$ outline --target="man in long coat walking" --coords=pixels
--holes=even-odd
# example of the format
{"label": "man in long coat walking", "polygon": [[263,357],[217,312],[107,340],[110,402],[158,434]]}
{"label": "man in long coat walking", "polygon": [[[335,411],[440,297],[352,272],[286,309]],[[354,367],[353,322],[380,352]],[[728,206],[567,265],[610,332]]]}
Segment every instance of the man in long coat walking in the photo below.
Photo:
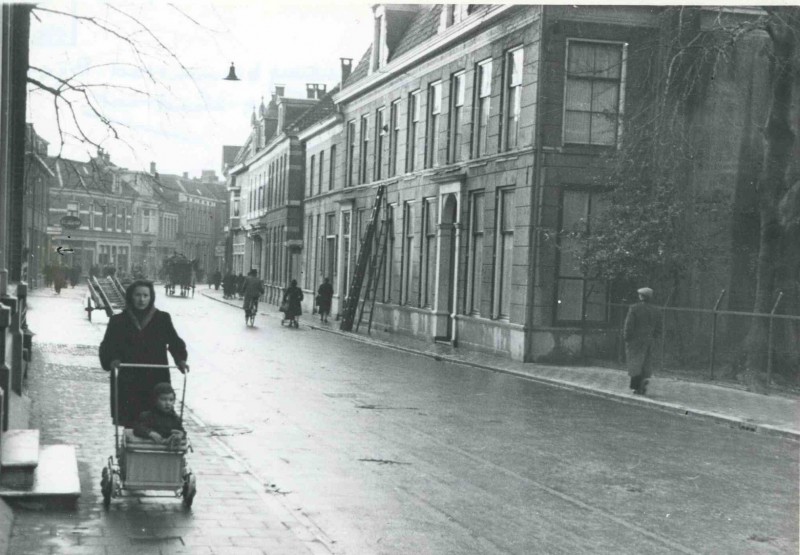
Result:
{"label": "man in long coat walking", "polygon": [[651,304],[653,293],[652,289],[645,287],[637,290],[639,301],[630,307],[624,325],[624,337],[628,370],[630,378],[630,386],[634,394],[644,395],[652,372],[650,362],[655,341],[661,332],[661,317],[658,309]]}

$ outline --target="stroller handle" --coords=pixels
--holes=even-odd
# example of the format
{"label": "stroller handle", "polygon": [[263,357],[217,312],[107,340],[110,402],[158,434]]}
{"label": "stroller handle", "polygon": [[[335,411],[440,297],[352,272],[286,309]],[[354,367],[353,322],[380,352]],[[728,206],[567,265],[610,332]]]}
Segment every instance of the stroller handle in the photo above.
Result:
{"label": "stroller handle", "polygon": [[120,363],[118,368],[165,368],[167,369],[172,368],[179,369],[178,365],[171,365],[149,364],[123,363]]}

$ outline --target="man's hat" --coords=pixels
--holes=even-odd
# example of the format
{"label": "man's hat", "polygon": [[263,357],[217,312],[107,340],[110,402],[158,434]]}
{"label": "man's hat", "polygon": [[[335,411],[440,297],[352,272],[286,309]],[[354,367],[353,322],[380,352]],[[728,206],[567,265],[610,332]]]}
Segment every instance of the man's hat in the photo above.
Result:
{"label": "man's hat", "polygon": [[649,298],[653,296],[653,292],[652,288],[644,287],[637,290],[638,294]]}

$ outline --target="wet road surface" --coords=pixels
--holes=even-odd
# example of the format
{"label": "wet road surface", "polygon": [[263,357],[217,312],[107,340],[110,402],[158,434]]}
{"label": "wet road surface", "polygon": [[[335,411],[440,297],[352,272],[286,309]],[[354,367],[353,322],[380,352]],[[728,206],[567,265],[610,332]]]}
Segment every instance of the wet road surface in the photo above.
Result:
{"label": "wet road surface", "polygon": [[[223,438],[286,504],[309,518],[342,554],[595,553],[798,553],[798,443],[762,436],[464,366],[440,362],[345,339],[324,332],[282,327],[276,312],[258,316],[255,329],[245,328],[243,312],[198,294],[194,299],[166,298],[160,290],[157,305],[172,313],[177,329],[188,343],[192,368],[186,403],[215,434]],[[276,308],[262,304],[262,312]]]}

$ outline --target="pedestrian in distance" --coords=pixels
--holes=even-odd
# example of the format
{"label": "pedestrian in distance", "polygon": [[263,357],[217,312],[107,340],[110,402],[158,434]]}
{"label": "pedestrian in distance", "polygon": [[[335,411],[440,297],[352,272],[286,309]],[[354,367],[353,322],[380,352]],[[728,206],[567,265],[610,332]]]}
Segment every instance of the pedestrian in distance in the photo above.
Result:
{"label": "pedestrian in distance", "polygon": [[661,316],[658,309],[651,304],[653,293],[652,289],[645,287],[637,290],[639,301],[630,307],[624,325],[624,335],[626,358],[630,380],[630,387],[636,395],[645,395],[652,372],[650,365],[655,342],[661,332]]}
{"label": "pedestrian in distance", "polygon": [[334,292],[329,278],[325,277],[323,282],[319,287],[317,292],[316,303],[318,307],[321,322],[326,322],[331,310],[332,299]]}
{"label": "pedestrian in distance", "polygon": [[284,320],[289,320],[289,327],[299,328],[299,324],[297,318],[301,315],[302,311],[301,303],[304,297],[302,290],[297,285],[297,281],[293,279],[290,284],[285,290],[283,295],[281,308],[284,313]]}
{"label": "pedestrian in distance", "polygon": [[175,411],[176,394],[170,383],[162,382],[153,387],[151,409],[140,414],[133,428],[134,435],[144,439],[150,439],[156,443],[169,445],[171,447],[179,447],[185,442],[186,434],[180,418]]}
{"label": "pedestrian in distance", "polygon": [[[144,280],[136,280],[126,289],[126,307],[123,312],[111,316],[99,350],[99,355],[102,368],[107,371],[117,368],[119,411],[118,419],[115,423],[124,427],[132,427],[138,416],[152,406],[151,396],[156,384],[170,381],[169,368],[118,368],[121,363],[134,364],[168,365],[167,351],[171,354],[174,361],[183,374],[189,371],[186,345],[176,332],[169,314],[154,308],[155,292],[152,282]],[[112,378],[110,386],[112,420],[116,414],[114,392],[117,385]]]}
{"label": "pedestrian in distance", "polygon": [[53,270],[53,281],[55,293],[60,295],[61,289],[65,287],[66,282],[66,278],[62,267],[56,265]]}
{"label": "pedestrian in distance", "polygon": [[244,288],[245,278],[243,274],[241,273],[237,276],[236,281],[236,292],[239,296],[239,298],[243,298]]}
{"label": "pedestrian in distance", "polygon": [[217,271],[215,271],[212,278],[215,291],[218,291],[219,289],[222,278],[221,273],[218,269]]}

